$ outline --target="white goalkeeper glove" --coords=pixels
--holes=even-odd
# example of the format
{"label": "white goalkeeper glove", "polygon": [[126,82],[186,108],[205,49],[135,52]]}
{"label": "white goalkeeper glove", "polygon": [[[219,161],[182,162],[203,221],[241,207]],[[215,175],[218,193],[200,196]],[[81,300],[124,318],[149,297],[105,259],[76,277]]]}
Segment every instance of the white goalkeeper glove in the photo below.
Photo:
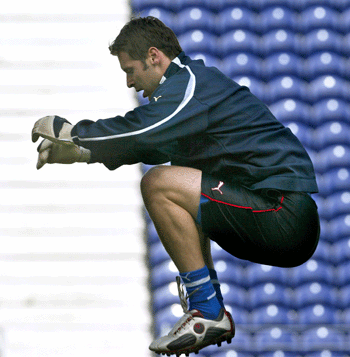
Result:
{"label": "white goalkeeper glove", "polygon": [[37,141],[39,137],[42,137],[56,143],[74,145],[71,135],[71,131],[74,126],[65,119],[58,116],[47,116],[38,120],[34,125],[32,132],[32,141],[35,142]]}
{"label": "white goalkeeper glove", "polygon": [[38,170],[43,167],[47,163],[51,164],[54,163],[67,164],[71,164],[77,162],[89,162],[91,155],[91,151],[87,149],[74,144],[68,145],[54,143],[48,139],[44,139],[38,147],[37,150],[39,154],[37,164],[36,166]]}

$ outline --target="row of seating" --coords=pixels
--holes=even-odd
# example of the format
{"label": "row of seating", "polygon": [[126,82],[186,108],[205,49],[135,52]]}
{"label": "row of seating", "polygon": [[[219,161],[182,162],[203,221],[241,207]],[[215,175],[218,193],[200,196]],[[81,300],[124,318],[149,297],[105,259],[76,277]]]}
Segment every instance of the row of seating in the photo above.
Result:
{"label": "row of seating", "polygon": [[299,12],[283,5],[279,6],[271,6],[258,12],[245,6],[233,5],[219,12],[215,12],[207,8],[200,4],[198,6],[192,7],[186,7],[176,13],[168,9],[160,7],[154,7],[144,8],[139,15],[144,16],[153,16],[159,18],[176,32],[178,35],[193,29],[199,29],[206,30],[214,34],[220,35],[235,29],[244,29],[259,34],[263,34],[275,29],[291,29],[302,33],[306,33],[315,29],[324,28],[340,33],[345,34],[349,32],[350,26],[347,20],[350,13],[350,7],[342,12],[328,6],[323,6],[317,5],[311,6]]}
{"label": "row of seating", "polygon": [[270,8],[273,6],[282,6],[292,10],[301,12],[310,7],[316,6],[329,7],[332,9],[339,11],[344,11],[350,8],[350,0],[160,0],[132,0],[133,13],[137,13],[150,8],[157,7],[169,10],[177,13],[187,8],[196,7],[200,6],[211,11],[216,12],[224,11],[225,9],[237,7],[246,8],[256,12],[260,12]]}
{"label": "row of seating", "polygon": [[328,29],[316,29],[308,33],[304,34],[297,33],[290,30],[280,29],[274,29],[261,36],[248,30],[242,29],[235,29],[219,35],[215,35],[207,30],[194,29],[179,35],[179,40],[182,46],[189,52],[203,52],[223,58],[231,54],[245,52],[251,53],[257,56],[265,57],[278,52],[288,52],[303,56],[310,56],[318,52],[333,52],[339,55],[348,56],[350,52],[350,34],[344,35]]}

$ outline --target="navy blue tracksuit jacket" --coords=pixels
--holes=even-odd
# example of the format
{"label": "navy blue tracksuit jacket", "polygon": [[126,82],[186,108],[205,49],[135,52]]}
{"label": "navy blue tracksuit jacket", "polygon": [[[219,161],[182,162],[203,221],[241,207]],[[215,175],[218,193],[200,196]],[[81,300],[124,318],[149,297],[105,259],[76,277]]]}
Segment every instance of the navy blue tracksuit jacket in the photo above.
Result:
{"label": "navy blue tracksuit jacket", "polygon": [[213,67],[206,67],[202,60],[192,60],[182,52],[171,63],[154,93],[149,104],[138,107],[122,116],[95,121],[82,120],[73,127],[72,134],[75,143],[91,150],[91,162],[100,162],[112,170],[124,165],[142,162],[148,164],[158,164],[169,162],[173,165],[197,168],[222,180],[234,182],[251,189],[272,188],[291,191],[318,192],[313,166],[307,153],[297,138],[275,118],[268,108],[245,87],[238,84]]}

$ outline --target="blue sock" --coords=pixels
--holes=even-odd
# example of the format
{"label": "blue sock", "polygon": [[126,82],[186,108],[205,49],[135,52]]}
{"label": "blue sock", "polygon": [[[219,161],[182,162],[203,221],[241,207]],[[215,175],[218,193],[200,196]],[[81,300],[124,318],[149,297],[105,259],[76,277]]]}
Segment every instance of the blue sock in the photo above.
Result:
{"label": "blue sock", "polygon": [[209,273],[210,275],[211,281],[216,292],[216,296],[222,308],[224,308],[223,298],[220,287],[220,283],[219,283],[216,271],[213,269],[209,269]]}
{"label": "blue sock", "polygon": [[221,310],[221,306],[216,296],[216,292],[211,282],[208,268],[206,266],[203,268],[195,271],[184,273],[179,273],[185,285],[187,293],[189,295],[189,310],[196,309],[200,311],[204,317],[204,318],[213,320],[217,318]]}

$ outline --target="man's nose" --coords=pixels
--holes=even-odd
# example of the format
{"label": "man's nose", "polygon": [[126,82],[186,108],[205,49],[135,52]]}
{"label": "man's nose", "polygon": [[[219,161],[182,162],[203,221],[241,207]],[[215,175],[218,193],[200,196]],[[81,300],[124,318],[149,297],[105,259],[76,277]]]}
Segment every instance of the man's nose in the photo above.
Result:
{"label": "man's nose", "polygon": [[134,82],[133,78],[128,75],[127,76],[127,87],[130,88],[134,87]]}

